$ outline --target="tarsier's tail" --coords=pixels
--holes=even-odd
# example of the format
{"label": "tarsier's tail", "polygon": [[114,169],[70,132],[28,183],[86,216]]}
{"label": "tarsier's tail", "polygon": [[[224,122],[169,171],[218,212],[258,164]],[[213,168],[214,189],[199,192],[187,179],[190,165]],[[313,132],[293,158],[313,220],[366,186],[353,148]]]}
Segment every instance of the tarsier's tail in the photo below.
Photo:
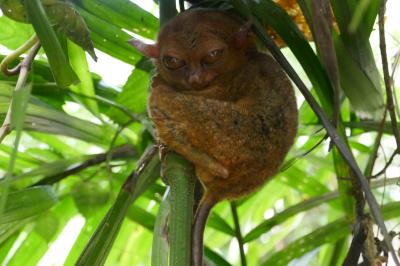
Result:
{"label": "tarsier's tail", "polygon": [[203,266],[203,236],[207,220],[208,217],[212,208],[217,202],[217,201],[211,198],[206,192],[203,196],[197,209],[194,221],[192,233],[192,266]]}

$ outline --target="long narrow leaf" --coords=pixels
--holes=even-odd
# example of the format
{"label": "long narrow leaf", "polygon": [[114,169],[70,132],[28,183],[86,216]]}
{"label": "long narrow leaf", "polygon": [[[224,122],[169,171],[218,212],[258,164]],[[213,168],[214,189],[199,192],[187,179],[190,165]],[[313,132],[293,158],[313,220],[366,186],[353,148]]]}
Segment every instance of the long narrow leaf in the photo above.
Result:
{"label": "long narrow leaf", "polygon": [[115,0],[111,1],[105,0],[86,0],[84,1],[78,1],[77,4],[82,6],[86,10],[111,24],[138,34],[144,37],[153,39],[155,36],[159,27],[159,22],[156,17],[144,10],[140,7],[128,0]]}
{"label": "long narrow leaf", "polygon": [[[331,243],[347,236],[351,233],[351,229],[348,224],[345,218],[341,218],[334,221],[323,227],[321,227],[305,236],[293,242],[280,251],[273,254],[267,259],[263,261],[260,265],[266,265],[286,266],[290,261],[303,255],[326,243]],[[397,202],[393,202],[383,206],[382,212],[386,220],[387,219],[397,217],[400,213],[400,204]]]}
{"label": "long narrow leaf", "polygon": [[102,265],[106,260],[123,221],[130,206],[159,176],[160,166],[159,159],[155,156],[153,156],[144,169],[137,169],[141,174],[134,173],[134,176],[129,177],[128,183],[134,182],[134,186],[127,187],[126,185],[121,189],[119,194],[113,205],[104,218],[77,261],[75,265]]}
{"label": "long narrow leaf", "polygon": [[[80,80],[80,83],[76,85],[71,85],[71,90],[85,96],[91,97],[95,97],[95,91],[93,83],[85,53],[83,49],[74,43],[68,40],[68,53],[70,62],[72,67],[77,74]],[[83,103],[86,108],[91,111],[94,115],[99,116],[99,111],[98,107],[97,102],[93,100],[86,97],[77,97]]]}
{"label": "long narrow leaf", "polygon": [[55,79],[59,86],[66,87],[78,81],[76,74],[74,73],[66,59],[65,55],[63,51],[55,33],[48,20],[41,2],[40,0],[24,0],[24,5],[25,5],[29,20],[32,24],[38,36],[45,51]]}
{"label": "long narrow leaf", "polygon": [[169,248],[167,234],[167,228],[168,218],[171,212],[171,207],[170,202],[166,196],[170,193],[168,188],[161,203],[156,219],[154,227],[152,248],[151,263],[154,266],[164,266],[168,265],[168,260],[169,254],[168,250]]}
{"label": "long narrow leaf", "polygon": [[[259,237],[263,234],[267,232],[274,226],[279,224],[300,213],[320,205],[336,199],[340,196],[338,191],[328,192],[328,193],[305,200],[297,204],[290,207],[270,218],[258,225],[249,232],[244,238],[244,242],[249,242]],[[377,188],[382,186],[393,185],[397,183],[399,179],[393,177],[392,179],[375,182],[371,184],[371,188]]]}
{"label": "long narrow leaf", "polygon": [[38,214],[47,210],[53,206],[57,201],[57,197],[55,193],[50,186],[40,186],[26,189],[15,192],[9,193],[6,206],[4,213],[0,217],[0,224],[9,223],[27,218]]}

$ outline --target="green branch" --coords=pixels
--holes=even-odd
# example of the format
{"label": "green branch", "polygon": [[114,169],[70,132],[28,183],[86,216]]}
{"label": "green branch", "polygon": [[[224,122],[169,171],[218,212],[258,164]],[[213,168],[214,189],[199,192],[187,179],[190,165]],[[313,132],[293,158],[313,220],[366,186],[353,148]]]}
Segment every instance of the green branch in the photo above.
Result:
{"label": "green branch", "polygon": [[242,266],[246,266],[247,265],[245,252],[244,251],[244,243],[243,238],[240,227],[239,218],[238,216],[236,203],[235,201],[231,201],[230,203],[232,214],[234,220],[235,228],[235,232],[238,243],[240,253],[241,263]]}
{"label": "green branch", "polygon": [[165,164],[164,172],[170,186],[170,192],[169,197],[171,209],[169,223],[170,256],[170,265],[177,266],[185,266],[190,265],[191,259],[191,233],[193,214],[194,186],[195,182],[195,177],[193,173],[193,165],[177,154],[170,152],[165,157]]}

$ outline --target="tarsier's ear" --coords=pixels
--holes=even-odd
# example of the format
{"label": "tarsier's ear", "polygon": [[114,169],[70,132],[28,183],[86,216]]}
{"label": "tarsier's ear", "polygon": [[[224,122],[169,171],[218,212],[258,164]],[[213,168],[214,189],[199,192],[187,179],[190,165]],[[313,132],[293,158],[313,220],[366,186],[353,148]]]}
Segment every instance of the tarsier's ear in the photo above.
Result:
{"label": "tarsier's ear", "polygon": [[249,42],[252,42],[254,38],[254,35],[251,29],[252,25],[252,21],[248,21],[241,26],[236,34],[235,39],[235,47],[239,49],[249,44]]}
{"label": "tarsier's ear", "polygon": [[147,44],[142,41],[135,38],[130,39],[132,40],[127,41],[133,46],[141,53],[145,56],[151,58],[159,58],[160,54],[159,48],[157,44]]}

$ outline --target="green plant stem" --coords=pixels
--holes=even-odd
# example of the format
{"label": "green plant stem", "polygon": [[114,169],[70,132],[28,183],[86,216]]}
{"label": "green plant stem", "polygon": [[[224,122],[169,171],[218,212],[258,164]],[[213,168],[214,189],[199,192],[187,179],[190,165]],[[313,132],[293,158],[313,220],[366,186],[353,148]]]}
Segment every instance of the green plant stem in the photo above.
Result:
{"label": "green plant stem", "polygon": [[179,8],[180,12],[181,12],[185,11],[184,0],[179,0]]}
{"label": "green plant stem", "polygon": [[242,266],[246,266],[247,264],[246,259],[246,255],[244,251],[244,243],[243,238],[240,227],[239,218],[238,216],[236,203],[235,201],[231,201],[230,204],[232,214],[235,226],[235,232],[238,243],[240,254],[241,264]]}
{"label": "green plant stem", "polygon": [[168,220],[171,210],[170,199],[169,201],[168,197],[170,193],[170,189],[168,187],[164,195],[163,199],[160,205],[154,226],[152,247],[151,266],[168,266],[168,233],[167,235]]}
{"label": "green plant stem", "polygon": [[12,69],[9,69],[8,66],[10,64],[26,51],[27,51],[35,45],[39,41],[36,34],[35,34],[21,46],[14,51],[9,54],[5,57],[3,59],[0,64],[0,71],[4,73],[5,75],[9,76],[18,74],[20,69],[20,63],[16,68]]}
{"label": "green plant stem", "polygon": [[[4,210],[7,200],[8,191],[10,186],[11,179],[14,168],[16,157],[21,136],[22,132],[22,126],[23,120],[22,118],[19,125],[13,125],[17,128],[16,135],[14,142],[14,147],[11,154],[6,175],[3,181],[3,184],[0,189],[0,217]],[[40,47],[40,43],[36,43],[29,53],[27,57],[22,61],[20,66],[19,75],[14,92],[14,95],[21,93],[23,89],[29,90],[28,94],[30,94],[30,86],[26,87],[26,82],[28,77],[31,64]],[[16,110],[14,109],[18,107],[22,114],[24,114],[27,106],[27,101],[23,102],[23,106],[14,107],[15,101],[11,100],[8,111],[2,126],[0,129],[0,143],[11,130],[10,126],[12,122],[12,110]]]}
{"label": "green plant stem", "polygon": [[171,208],[169,227],[170,253],[170,265],[177,266],[186,266],[191,264],[191,234],[193,214],[194,192],[195,179],[194,170],[192,164],[187,161],[176,153],[170,152],[165,155],[164,174],[170,186],[170,193],[169,197]]}
{"label": "green plant stem", "polygon": [[168,0],[161,0],[159,1],[160,19],[160,24],[161,26],[165,24],[168,20],[174,17],[177,13],[175,0],[174,1]]}
{"label": "green plant stem", "polygon": [[378,156],[378,152],[381,142],[384,131],[385,122],[387,114],[387,108],[386,106],[383,116],[382,120],[380,123],[376,138],[375,139],[373,147],[367,162],[367,164],[364,171],[364,175],[367,177],[371,176],[372,174],[373,169],[375,165],[376,160]]}

